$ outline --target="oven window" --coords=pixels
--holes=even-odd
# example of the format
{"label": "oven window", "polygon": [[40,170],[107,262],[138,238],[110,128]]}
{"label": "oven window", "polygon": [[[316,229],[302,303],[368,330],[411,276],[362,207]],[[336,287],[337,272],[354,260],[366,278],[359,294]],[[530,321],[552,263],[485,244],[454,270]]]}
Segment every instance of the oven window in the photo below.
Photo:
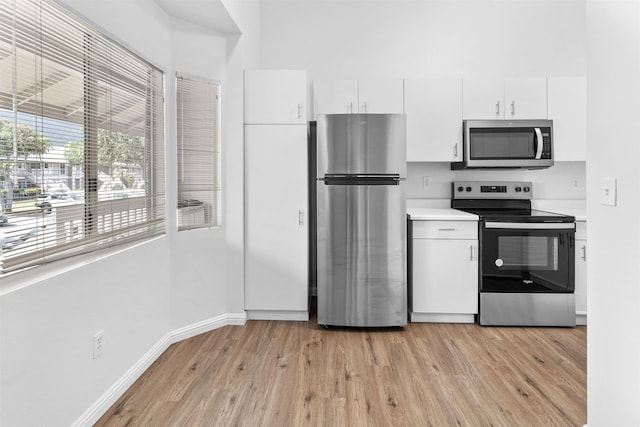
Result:
{"label": "oven window", "polygon": [[530,159],[535,157],[534,131],[530,128],[517,129],[509,128],[483,128],[481,129],[470,129],[469,133],[470,141],[470,158],[475,160],[484,159]]}
{"label": "oven window", "polygon": [[498,258],[502,260],[502,269],[521,269],[524,267],[534,270],[546,270],[557,271],[559,262],[558,259],[558,237],[522,235],[508,236],[498,236]]}

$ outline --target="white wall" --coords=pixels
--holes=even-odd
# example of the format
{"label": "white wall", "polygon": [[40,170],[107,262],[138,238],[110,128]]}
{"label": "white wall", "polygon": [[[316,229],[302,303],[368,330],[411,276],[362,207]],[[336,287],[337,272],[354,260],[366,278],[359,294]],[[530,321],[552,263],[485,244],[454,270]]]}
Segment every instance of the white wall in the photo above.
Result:
{"label": "white wall", "polygon": [[[243,283],[232,279],[234,270],[232,266],[238,264],[238,256],[242,265],[241,254],[229,250],[228,231],[225,220],[235,215],[234,210],[228,207],[224,198],[226,191],[223,195],[223,227],[179,232],[175,232],[176,216],[176,209],[169,209],[170,224],[173,229],[169,235],[170,242],[171,276],[171,324],[173,328],[179,328],[230,312],[243,313],[242,306],[233,310],[227,307],[227,292],[234,284]],[[175,105],[175,88],[174,77],[176,72],[192,76],[220,82],[223,96],[227,85],[226,62],[226,39],[198,26],[179,20],[171,20],[171,49],[172,58],[171,69],[167,73],[167,118],[168,122],[167,149],[167,176],[176,177]],[[167,181],[167,206],[177,206],[177,182],[174,178]],[[234,169],[228,167],[225,156],[227,145],[223,134],[222,159],[224,182],[235,181],[227,175]]]}
{"label": "white wall", "polygon": [[224,0],[225,6],[242,32],[242,36],[235,36],[227,38],[227,83],[223,93],[223,154],[227,180],[223,183],[225,190],[225,199],[228,213],[223,220],[226,228],[228,245],[226,250],[233,254],[229,267],[234,273],[228,277],[228,286],[227,307],[232,312],[244,311],[244,100],[244,69],[259,69],[260,13],[260,2],[245,0]]}
{"label": "white wall", "polygon": [[[223,122],[223,171],[224,193],[223,228],[178,233],[175,229],[175,209],[168,208],[167,236],[94,262],[64,270],[58,265],[36,269],[36,273],[17,276],[24,286],[11,292],[0,292],[0,424],[8,426],[67,426],[77,420],[108,391],[151,353],[162,350],[157,344],[167,341],[167,333],[187,326],[231,315],[244,316],[242,229],[242,114],[240,109],[239,118],[225,117],[230,123],[240,121],[239,132]],[[234,87],[238,99],[238,76],[227,80],[226,64],[230,55],[225,37],[182,22],[172,20],[150,0],[62,0],[65,4],[103,29],[115,39],[165,71],[166,75],[166,118],[167,206],[176,206],[175,157],[175,103],[174,76],[177,71],[222,82],[224,104],[227,86]],[[92,335],[104,329],[105,354],[96,360],[92,359]],[[42,271],[53,271],[45,277]]]}
{"label": "white wall", "polygon": [[515,1],[439,0],[424,1],[406,0],[382,1],[268,0],[262,4],[262,46],[261,65],[266,68],[308,69],[310,78],[336,78],[387,77],[408,78],[437,76],[460,77],[489,75],[510,76],[585,75],[585,49],[584,0],[519,0]]}
{"label": "white wall", "polygon": [[[588,55],[588,115],[587,178],[588,248],[589,252],[588,273],[588,302],[589,324],[587,340],[588,346],[588,427],[640,426],[640,341],[638,307],[640,299],[639,273],[640,247],[637,242],[640,235],[640,196],[640,144],[637,127],[640,116],[640,1],[600,1],[588,0],[587,5]],[[618,203],[616,207],[602,206],[600,202],[602,179],[607,177],[618,178]]]}
{"label": "white wall", "polygon": [[[169,293],[168,270],[169,261],[165,238],[150,243],[30,285],[21,290],[0,297],[0,358],[1,362],[0,385],[0,423],[4,426],[66,426],[71,424],[169,331]],[[105,354],[93,361],[92,335],[104,329]]]}

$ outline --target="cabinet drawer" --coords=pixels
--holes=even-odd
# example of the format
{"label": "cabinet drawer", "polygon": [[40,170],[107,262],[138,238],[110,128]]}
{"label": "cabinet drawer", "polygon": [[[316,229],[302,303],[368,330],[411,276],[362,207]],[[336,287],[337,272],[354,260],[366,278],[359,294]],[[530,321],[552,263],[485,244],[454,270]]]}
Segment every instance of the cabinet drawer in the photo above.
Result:
{"label": "cabinet drawer", "polygon": [[586,240],[587,238],[587,228],[586,221],[576,221],[576,228],[575,239],[578,240]]}
{"label": "cabinet drawer", "polygon": [[413,238],[453,239],[478,239],[478,225],[477,221],[413,221]]}

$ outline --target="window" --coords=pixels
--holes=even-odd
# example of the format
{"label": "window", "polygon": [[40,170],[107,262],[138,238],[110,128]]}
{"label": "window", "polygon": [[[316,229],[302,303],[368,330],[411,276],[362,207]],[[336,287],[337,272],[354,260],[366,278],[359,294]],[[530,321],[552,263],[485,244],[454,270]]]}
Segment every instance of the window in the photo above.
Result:
{"label": "window", "polygon": [[1,269],[4,273],[164,233],[164,116],[163,75],[161,71],[111,40],[51,0],[0,1],[0,199],[10,227],[0,227]]}
{"label": "window", "polygon": [[216,83],[199,80],[178,75],[176,80],[177,98],[177,148],[178,198],[177,221],[179,230],[216,226],[220,224],[219,147],[218,127],[220,86]]}

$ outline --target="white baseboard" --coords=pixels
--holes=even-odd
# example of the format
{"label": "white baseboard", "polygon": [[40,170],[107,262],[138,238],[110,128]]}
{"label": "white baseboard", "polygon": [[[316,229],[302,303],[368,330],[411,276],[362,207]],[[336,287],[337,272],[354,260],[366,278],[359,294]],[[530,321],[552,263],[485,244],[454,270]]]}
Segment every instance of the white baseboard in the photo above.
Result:
{"label": "white baseboard", "polygon": [[75,427],[93,426],[99,419],[126,391],[160,356],[170,345],[203,333],[228,325],[245,325],[247,318],[246,314],[244,313],[229,313],[209,319],[171,331],[162,338],[92,405],[71,425]]}
{"label": "white baseboard", "polygon": [[439,313],[429,313],[411,312],[410,318],[411,322],[434,323],[475,323],[475,318],[474,314],[461,314]]}
{"label": "white baseboard", "polygon": [[309,321],[309,313],[307,310],[303,311],[283,310],[247,310],[247,318],[251,320],[274,320],[297,321]]}
{"label": "white baseboard", "polygon": [[576,315],[576,325],[580,325],[585,326],[587,325],[587,316],[586,312],[584,313],[578,312]]}
{"label": "white baseboard", "polygon": [[171,344],[193,337],[200,334],[208,332],[227,325],[245,325],[248,316],[243,312],[241,313],[231,313],[204,320],[170,332]]}

